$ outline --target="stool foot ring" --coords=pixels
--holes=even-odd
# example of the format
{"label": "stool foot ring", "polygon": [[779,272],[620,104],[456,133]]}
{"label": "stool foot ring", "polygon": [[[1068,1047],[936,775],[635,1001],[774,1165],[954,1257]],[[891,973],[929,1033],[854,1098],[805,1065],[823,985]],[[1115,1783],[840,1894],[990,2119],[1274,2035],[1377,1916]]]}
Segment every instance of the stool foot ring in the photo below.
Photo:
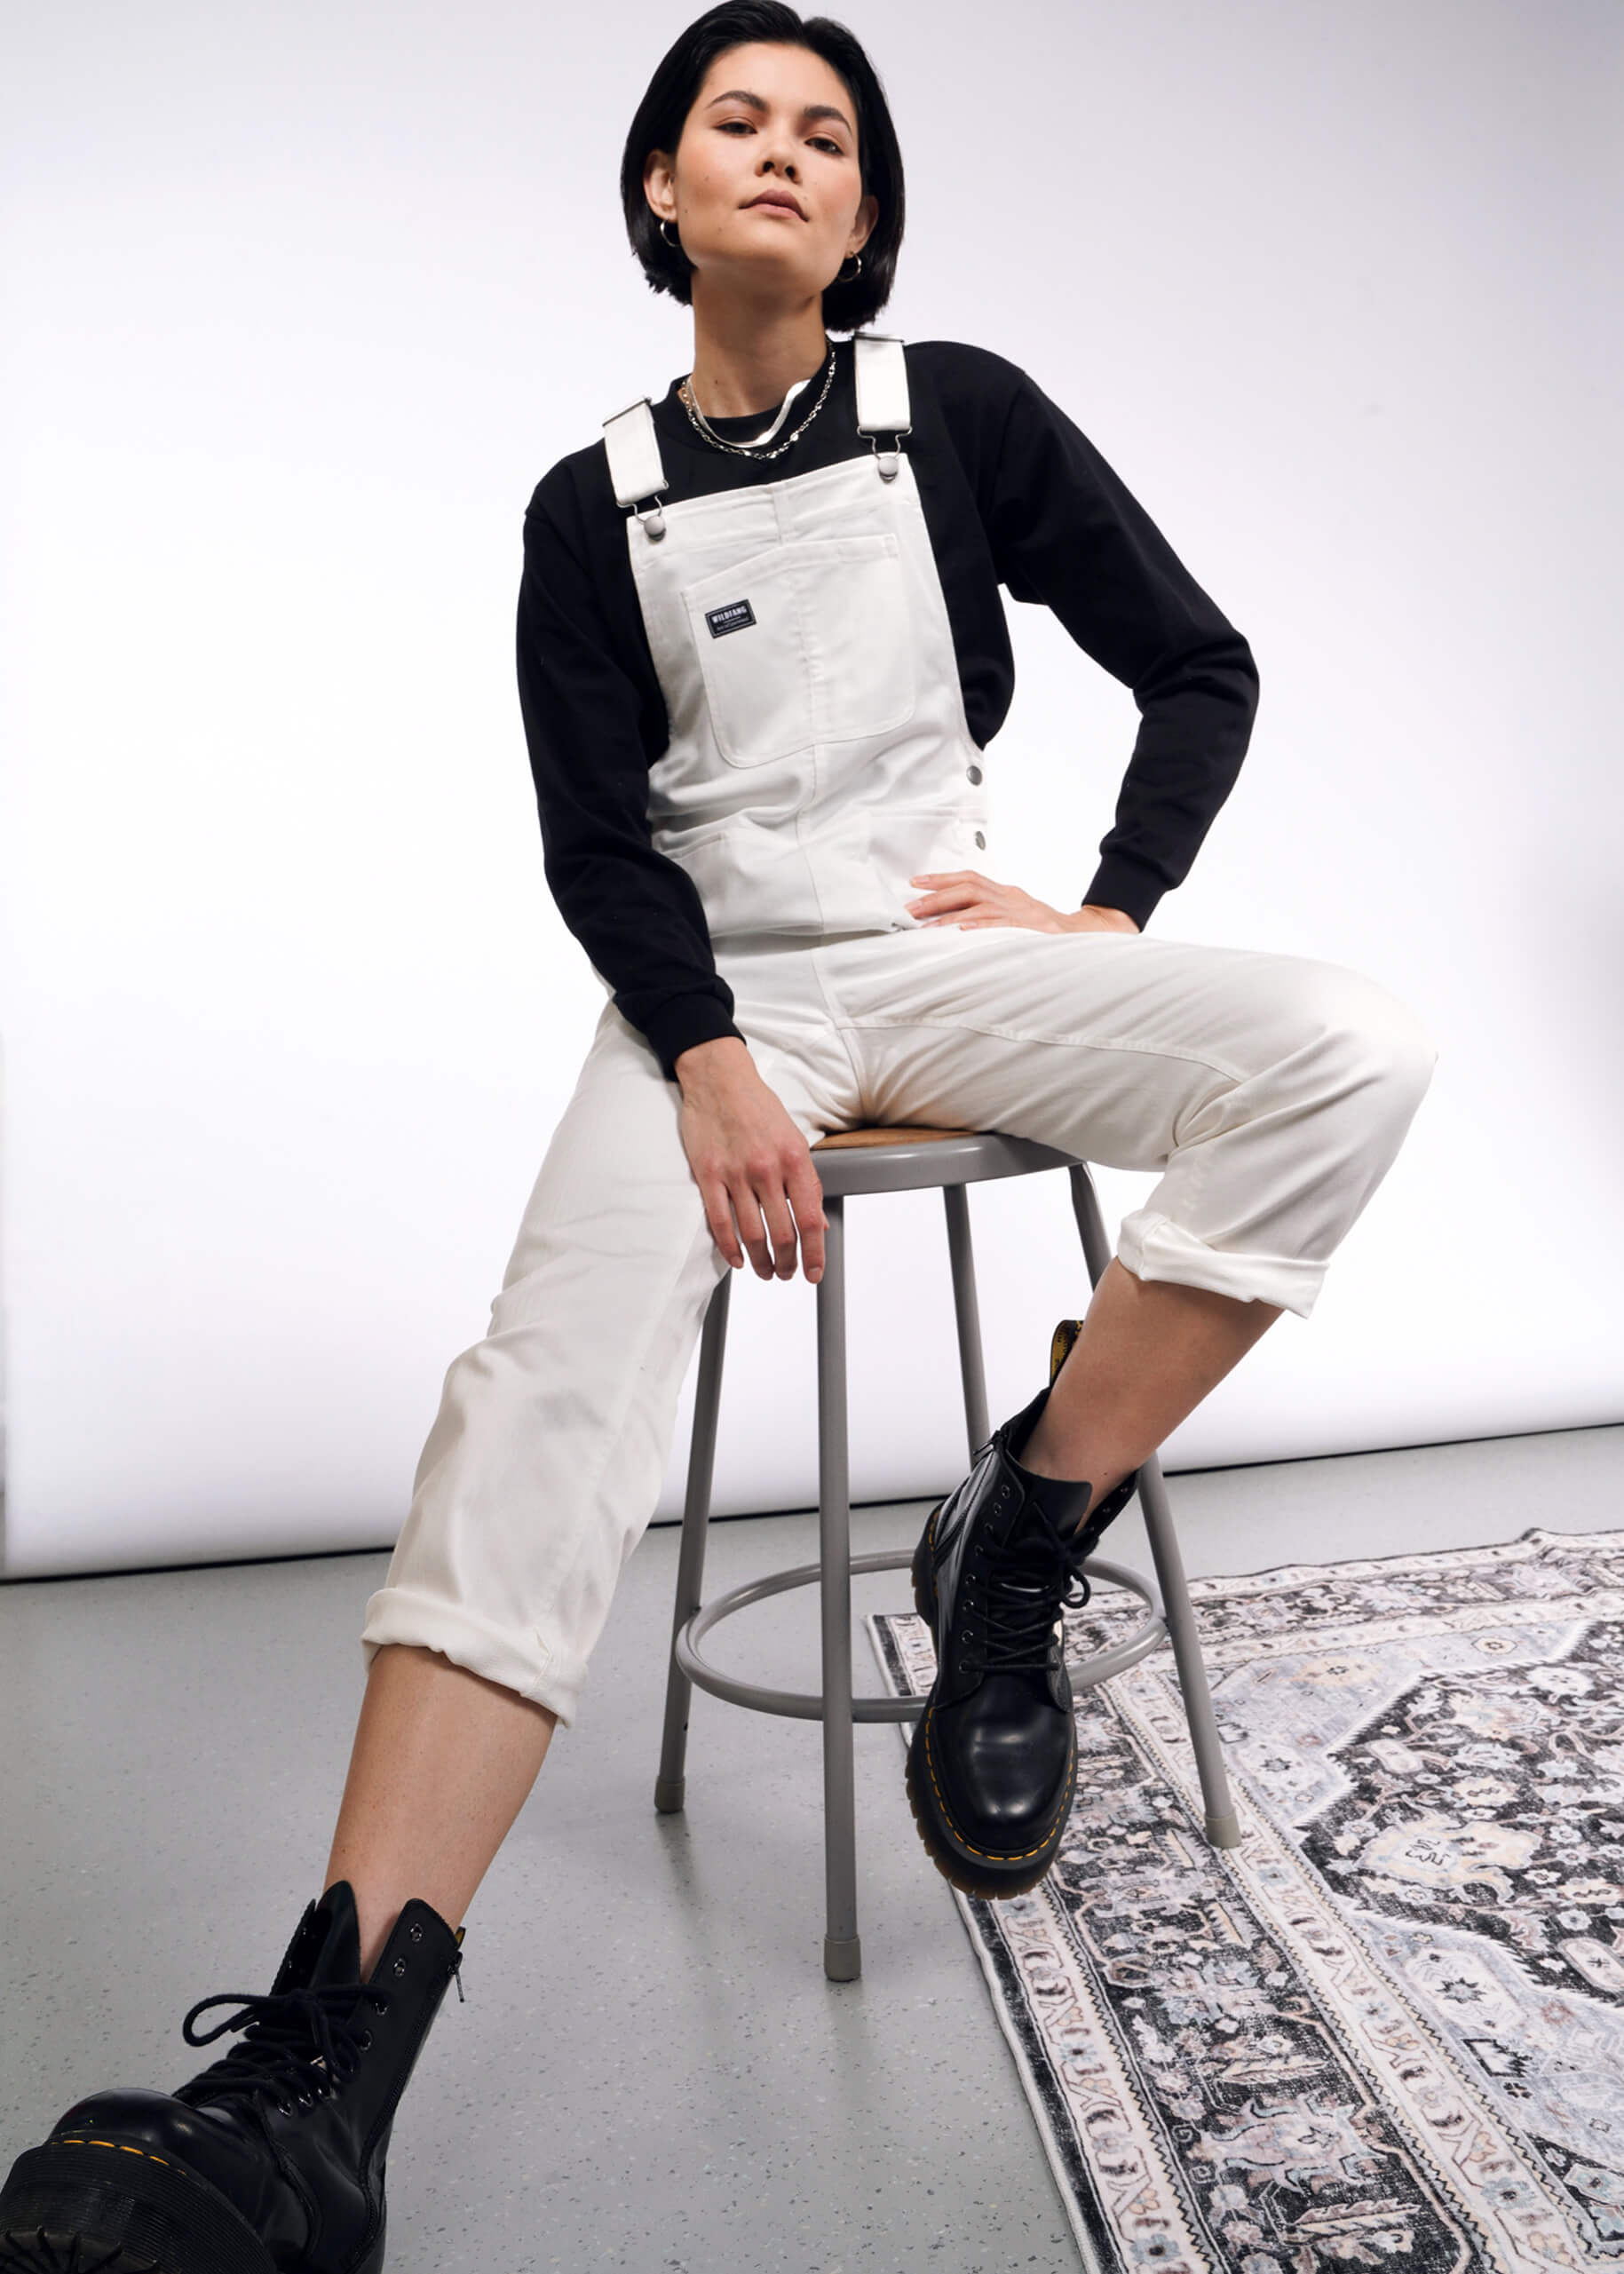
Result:
{"label": "stool foot ring", "polygon": [[[771,1715],[821,1721],[824,1706],[820,1693],[782,1692],[733,1678],[699,1655],[699,1645],[713,1626],[753,1604],[794,1589],[821,1584],[821,1566],[813,1564],[776,1573],[725,1594],[696,1612],[678,1628],[672,1647],[677,1669],[694,1685],[729,1702]],[[852,1718],[855,1723],[899,1722],[917,1718],[924,1702],[917,1697],[859,1696],[852,1703]],[[910,1550],[889,1550],[850,1557],[849,1569],[853,1577],[906,1568],[911,1561]]]}
{"label": "stool foot ring", "polygon": [[860,1978],[861,1972],[861,1937],[836,1938],[826,1936],[824,1942],[824,1969],[828,1979],[836,1982],[852,1982]]}
{"label": "stool foot ring", "polygon": [[685,1776],[669,1778],[661,1776],[656,1779],[654,1792],[654,1804],[657,1811],[662,1814],[675,1814],[684,1811],[685,1794]]}

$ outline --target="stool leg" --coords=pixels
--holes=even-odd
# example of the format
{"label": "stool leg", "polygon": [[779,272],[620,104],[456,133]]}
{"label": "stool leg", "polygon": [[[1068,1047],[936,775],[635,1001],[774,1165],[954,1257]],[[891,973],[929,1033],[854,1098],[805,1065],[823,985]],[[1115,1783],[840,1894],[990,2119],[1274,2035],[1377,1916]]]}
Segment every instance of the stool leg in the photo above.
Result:
{"label": "stool leg", "polygon": [[861,1955],[857,1925],[851,1616],[850,1526],[844,1296],[844,1199],[826,1196],[825,1269],[817,1291],[819,1401],[820,1575],[827,1924],[823,1969],[831,1981],[852,1981],[860,1975]]}
{"label": "stool leg", "polygon": [[1229,1785],[1197,1630],[1160,1463],[1153,1456],[1142,1466],[1138,1492],[1176,1664],[1204,1802],[1206,1837],[1214,1848],[1232,1849],[1240,1846],[1240,1833]]}
{"label": "stool leg", "polygon": [[943,1186],[948,1244],[970,1462],[987,1441],[990,1433],[967,1191],[963,1185]]}
{"label": "stool leg", "polygon": [[[1141,1468],[1138,1492],[1203,1795],[1206,1835],[1211,1846],[1224,1849],[1240,1846],[1240,1829],[1230,1790],[1197,1631],[1160,1462],[1153,1455]],[[1091,1282],[1097,1285],[1112,1255],[1092,1179],[1080,1164],[1069,1171],[1073,1208]]]}
{"label": "stool leg", "polygon": [[661,1813],[678,1813],[684,1807],[685,1747],[693,1685],[676,1663],[675,1636],[701,1604],[732,1273],[731,1269],[719,1280],[707,1308],[701,1337],[672,1628],[673,1647],[669,1660],[661,1763],[655,1787],[655,1807]]}
{"label": "stool leg", "polygon": [[1086,1167],[1077,1163],[1068,1171],[1073,1210],[1091,1285],[1097,1285],[1111,1258],[1112,1251],[1095,1189]]}

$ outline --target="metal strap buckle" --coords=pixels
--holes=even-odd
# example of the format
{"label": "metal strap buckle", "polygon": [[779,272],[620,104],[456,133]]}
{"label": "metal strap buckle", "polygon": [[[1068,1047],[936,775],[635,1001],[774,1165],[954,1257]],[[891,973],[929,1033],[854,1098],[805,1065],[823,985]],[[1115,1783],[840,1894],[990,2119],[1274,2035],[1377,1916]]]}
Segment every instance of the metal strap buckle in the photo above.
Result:
{"label": "metal strap buckle", "polygon": [[885,451],[881,450],[876,433],[871,440],[871,446],[881,478],[888,482],[896,479],[899,467],[900,444],[906,435],[911,434],[911,424],[907,428],[894,431],[894,448]]}

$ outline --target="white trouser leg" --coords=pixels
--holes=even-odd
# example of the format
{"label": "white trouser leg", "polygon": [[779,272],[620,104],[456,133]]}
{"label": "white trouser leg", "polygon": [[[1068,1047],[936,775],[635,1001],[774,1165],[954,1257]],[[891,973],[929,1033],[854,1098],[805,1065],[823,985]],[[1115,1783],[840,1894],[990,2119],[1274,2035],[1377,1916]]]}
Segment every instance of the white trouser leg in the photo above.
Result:
{"label": "white trouser leg", "polygon": [[[679,1097],[641,1037],[607,1004],[569,1105],[554,1134],[527,1204],[485,1337],[453,1359],[416,1475],[413,1497],[382,1589],[369,1598],[361,1641],[367,1664],[383,1644],[416,1644],[551,1708],[566,1725],[574,1719],[588,1658],[601,1631],[620,1573],[652,1516],[666,1470],[682,1383],[717,1278],[727,1268],[711,1236],[679,1133]],[[751,1049],[760,1070],[809,1138],[841,1120],[847,1101],[825,1098],[797,1060],[774,1049],[769,1031],[808,1038],[819,1026],[835,1072],[847,1073],[806,957],[772,958]]]}
{"label": "white trouser leg", "polygon": [[930,928],[828,945],[813,952],[828,1004],[860,1070],[866,1111],[877,1120],[990,1128],[1049,1143],[1105,1166],[1165,1170],[1145,1204],[1123,1220],[1117,1254],[1139,1278],[1195,1286],[1310,1314],[1330,1256],[1389,1168],[1429,1080],[1437,1053],[1412,1012],[1374,981],[1331,963],[1113,933],[1047,934],[999,927],[980,931]]}
{"label": "white trouser leg", "polygon": [[574,1717],[588,1656],[603,1624],[614,1585],[658,1499],[686,1366],[723,1261],[711,1238],[677,1130],[679,1097],[636,1033],[607,1005],[576,1087],[537,1177],[484,1339],[452,1361],[415,1479],[413,1498],[382,1589],[369,1599],[362,1639],[367,1663],[382,1644],[418,1644],[551,1708],[567,1724]]}

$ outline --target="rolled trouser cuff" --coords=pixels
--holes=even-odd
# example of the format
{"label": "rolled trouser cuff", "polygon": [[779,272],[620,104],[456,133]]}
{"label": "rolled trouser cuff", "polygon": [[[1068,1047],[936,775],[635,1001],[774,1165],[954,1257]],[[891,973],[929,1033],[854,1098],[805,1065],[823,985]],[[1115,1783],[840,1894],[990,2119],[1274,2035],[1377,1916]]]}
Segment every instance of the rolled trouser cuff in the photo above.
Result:
{"label": "rolled trouser cuff", "polygon": [[1260,1301],[1288,1310],[1305,1319],[1311,1311],[1327,1270],[1327,1263],[1262,1253],[1218,1249],[1161,1214],[1141,1208],[1121,1219],[1116,1256],[1124,1267],[1142,1280],[1197,1287],[1240,1301]]}
{"label": "rolled trouser cuff", "polygon": [[402,1644],[440,1652],[454,1663],[553,1712],[565,1728],[573,1725],[587,1670],[584,1660],[551,1646],[539,1631],[508,1628],[481,1618],[463,1607],[406,1586],[386,1586],[369,1597],[361,1638],[364,1662],[368,1668],[378,1647]]}

